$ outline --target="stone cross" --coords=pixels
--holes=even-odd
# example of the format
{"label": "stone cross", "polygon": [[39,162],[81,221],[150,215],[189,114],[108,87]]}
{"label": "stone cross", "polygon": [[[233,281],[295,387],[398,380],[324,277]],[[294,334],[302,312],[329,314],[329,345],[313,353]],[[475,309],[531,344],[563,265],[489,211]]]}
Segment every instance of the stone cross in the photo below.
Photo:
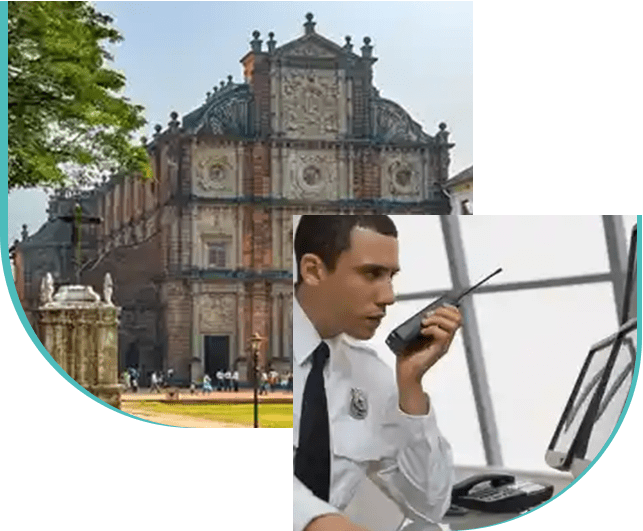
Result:
{"label": "stone cross", "polygon": [[101,223],[102,221],[100,217],[90,216],[84,216],[81,205],[76,203],[73,215],[59,216],[58,219],[68,223],[73,223],[72,232],[72,237],[71,241],[72,245],[75,249],[75,271],[76,285],[80,284],[81,264],[82,255],[81,246],[81,232],[83,224],[92,224],[96,225]]}

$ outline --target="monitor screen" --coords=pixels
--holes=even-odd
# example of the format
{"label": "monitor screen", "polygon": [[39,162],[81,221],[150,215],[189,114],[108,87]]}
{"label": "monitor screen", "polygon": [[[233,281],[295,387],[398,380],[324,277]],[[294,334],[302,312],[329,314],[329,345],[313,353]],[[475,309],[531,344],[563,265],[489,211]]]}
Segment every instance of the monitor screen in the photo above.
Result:
{"label": "monitor screen", "polygon": [[[549,466],[565,471],[569,465],[567,457],[581,424],[587,413],[590,404],[603,374],[618,334],[613,335],[594,345],[589,351],[549,447],[546,459]],[[636,320],[632,319],[627,325],[629,331],[621,343],[616,363],[611,373],[609,382],[597,416],[598,424],[592,432],[588,454],[599,451],[611,433],[621,412],[631,385],[633,365],[628,370],[629,364],[636,358]],[[613,421],[611,429],[606,428]]]}
{"label": "monitor screen", "polygon": [[[610,373],[607,385],[599,406],[588,442],[587,450],[584,456],[578,456],[591,462],[598,454],[611,435],[623,410],[631,387],[636,358],[637,346],[637,331],[636,320],[632,320],[622,341],[618,347],[618,351],[615,363]],[[609,356],[613,342],[605,350],[605,356]]]}
{"label": "monitor screen", "polygon": [[[637,352],[637,315],[635,310],[637,302],[637,228],[635,225],[631,234],[624,296],[621,304],[623,320],[617,332],[594,345],[589,351],[564,410],[546,454],[546,461],[548,465],[560,470],[582,471],[598,454],[611,435],[623,410],[631,387]],[[598,390],[601,394],[595,397]]]}

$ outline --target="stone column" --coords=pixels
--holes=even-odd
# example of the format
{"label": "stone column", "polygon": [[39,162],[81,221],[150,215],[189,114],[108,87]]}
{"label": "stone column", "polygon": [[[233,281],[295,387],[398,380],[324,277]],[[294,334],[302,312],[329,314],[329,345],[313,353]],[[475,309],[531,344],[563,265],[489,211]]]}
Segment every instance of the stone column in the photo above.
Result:
{"label": "stone column", "polygon": [[121,400],[121,390],[118,380],[118,356],[117,352],[118,318],[120,311],[111,301],[111,277],[106,276],[104,301],[88,286],[62,286],[54,296],[53,278],[48,274],[41,289],[41,304],[37,311],[38,327],[38,335],[41,341],[53,358],[67,374],[93,395],[116,408],[120,408]]}

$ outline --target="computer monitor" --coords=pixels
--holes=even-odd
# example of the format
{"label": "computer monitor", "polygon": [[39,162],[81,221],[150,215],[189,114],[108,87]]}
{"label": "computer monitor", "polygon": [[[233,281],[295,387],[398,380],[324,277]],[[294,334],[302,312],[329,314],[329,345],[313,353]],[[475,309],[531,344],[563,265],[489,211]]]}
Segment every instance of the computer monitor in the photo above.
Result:
{"label": "computer monitor", "polygon": [[571,471],[575,478],[582,473],[598,454],[611,435],[621,415],[630,390],[635,366],[637,349],[637,317],[631,306],[636,306],[637,242],[637,230],[634,226],[631,240],[624,296],[622,302],[622,321],[618,331],[592,346],[586,358],[546,453],[546,461],[549,466],[564,471]]}
{"label": "computer monitor", "polygon": [[[616,333],[594,345],[587,356],[557,427],[546,454],[546,461],[549,466],[564,471],[570,471],[578,476],[597,455],[610,436],[623,410],[631,385],[636,357],[637,321],[634,317]],[[600,399],[596,397],[598,391],[601,395]]]}

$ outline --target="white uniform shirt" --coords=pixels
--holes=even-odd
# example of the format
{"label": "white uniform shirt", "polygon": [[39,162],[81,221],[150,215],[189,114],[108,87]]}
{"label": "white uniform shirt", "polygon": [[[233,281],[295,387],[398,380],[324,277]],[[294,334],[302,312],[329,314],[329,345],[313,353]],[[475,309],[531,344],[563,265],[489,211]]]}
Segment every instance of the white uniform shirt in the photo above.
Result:
{"label": "white uniform shirt", "polygon": [[[414,520],[439,523],[449,506],[453,481],[453,465],[451,448],[438,429],[433,406],[427,416],[410,416],[399,410],[397,388],[391,368],[380,359],[375,351],[344,334],[326,341],[330,350],[330,358],[324,370],[325,383],[330,421],[331,465],[330,499],[328,503],[315,497],[310,490],[293,475],[293,531],[302,531],[316,516],[343,511],[350,502],[362,480],[367,476],[377,484],[383,492],[396,501],[405,515]],[[312,365],[311,353],[322,340],[295,297],[293,301],[294,382],[293,397],[293,449],[295,455],[298,444],[302,399],[306,380]],[[359,389],[367,398],[367,417],[360,421],[350,415],[351,389]]]}

